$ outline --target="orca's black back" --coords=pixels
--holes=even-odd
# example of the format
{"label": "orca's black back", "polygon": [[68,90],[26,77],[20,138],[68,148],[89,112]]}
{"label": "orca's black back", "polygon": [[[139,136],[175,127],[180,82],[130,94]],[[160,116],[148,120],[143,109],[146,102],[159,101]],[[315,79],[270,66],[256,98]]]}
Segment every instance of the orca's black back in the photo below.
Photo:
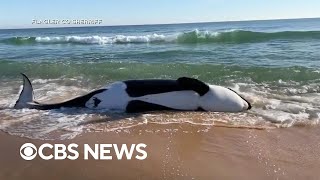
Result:
{"label": "orca's black back", "polygon": [[192,78],[185,77],[181,77],[176,80],[163,80],[159,79],[145,80],[132,80],[124,81],[124,82],[127,86],[126,92],[127,92],[129,96],[133,97],[137,97],[152,94],[156,94],[170,92],[175,91],[192,90],[196,92],[201,96],[205,95],[209,90],[209,86],[206,84],[196,79]]}
{"label": "orca's black back", "polygon": [[179,91],[186,90],[175,80],[164,80],[158,79],[160,80],[154,79],[152,80],[128,80],[123,82],[127,85],[126,93],[127,92],[130,97],[138,97],[151,94],[156,94],[175,91]]}

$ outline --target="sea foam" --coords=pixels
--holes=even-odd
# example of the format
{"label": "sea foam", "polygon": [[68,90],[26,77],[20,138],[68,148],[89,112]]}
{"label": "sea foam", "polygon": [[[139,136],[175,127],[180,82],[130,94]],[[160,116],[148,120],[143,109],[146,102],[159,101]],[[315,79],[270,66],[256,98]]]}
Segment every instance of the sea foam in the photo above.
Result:
{"label": "sea foam", "polygon": [[36,36],[35,41],[41,43],[69,43],[90,44],[102,44],[123,43],[142,43],[159,42],[163,42],[168,41],[168,37],[164,35],[152,34],[153,35],[133,36],[117,35],[112,37],[104,36],[72,36],[52,37],[37,37]]}

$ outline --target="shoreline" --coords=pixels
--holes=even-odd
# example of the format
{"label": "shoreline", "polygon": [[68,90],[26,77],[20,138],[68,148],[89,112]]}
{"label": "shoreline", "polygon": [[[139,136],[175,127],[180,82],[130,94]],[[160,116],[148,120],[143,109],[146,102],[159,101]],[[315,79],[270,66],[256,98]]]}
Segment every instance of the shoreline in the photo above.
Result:
{"label": "shoreline", "polygon": [[[270,129],[266,130],[229,128],[212,126],[206,129],[204,127],[188,124],[173,124],[165,125],[148,124],[131,128],[129,132],[124,131],[114,132],[99,132],[85,133],[71,140],[34,140],[10,135],[1,131],[0,136],[1,145],[0,166],[0,179],[72,179],[76,178],[85,179],[100,179],[105,178],[116,179],[230,179],[317,179],[320,175],[319,169],[320,165],[320,132],[318,126],[312,126]],[[19,154],[19,149],[22,144],[28,142],[34,143],[37,147],[45,142],[53,144],[58,143],[68,144],[72,143],[93,145],[97,143],[101,144],[108,143],[125,144],[142,143],[148,144],[146,150],[148,154],[147,160],[85,160],[81,159],[82,152],[77,160],[43,160],[38,157],[31,161],[24,161]]]}

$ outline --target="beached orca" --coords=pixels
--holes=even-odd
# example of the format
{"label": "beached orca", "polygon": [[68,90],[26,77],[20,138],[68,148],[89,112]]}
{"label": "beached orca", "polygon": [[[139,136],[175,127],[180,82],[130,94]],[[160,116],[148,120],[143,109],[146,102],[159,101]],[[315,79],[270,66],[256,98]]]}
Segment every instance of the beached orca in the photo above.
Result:
{"label": "beached orca", "polygon": [[224,87],[213,85],[209,85],[196,79],[185,77],[178,78],[177,80],[163,80],[159,79],[145,80],[131,80],[115,82],[103,88],[91,92],[85,95],[68,100],[60,103],[48,104],[40,103],[34,100],[33,89],[30,81],[26,75],[22,74],[23,78],[23,88],[15,105],[14,108],[28,108],[44,110],[52,109],[78,107],[94,109],[121,110],[127,112],[140,112],[166,110],[193,111],[204,111],[227,112],[238,112],[251,109],[250,103],[234,91]]}

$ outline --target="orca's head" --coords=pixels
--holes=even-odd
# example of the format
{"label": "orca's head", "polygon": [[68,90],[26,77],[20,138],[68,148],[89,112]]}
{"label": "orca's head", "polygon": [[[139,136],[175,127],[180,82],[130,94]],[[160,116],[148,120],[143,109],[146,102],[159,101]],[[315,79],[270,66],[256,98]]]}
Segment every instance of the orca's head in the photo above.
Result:
{"label": "orca's head", "polygon": [[239,112],[248,110],[252,108],[251,104],[245,99],[232,89],[214,85],[209,85],[210,88],[208,92],[200,98],[200,107],[207,111],[230,112]]}
{"label": "orca's head", "polygon": [[235,91],[233,89],[229,88],[228,89],[239,96],[244,102],[243,101],[244,105],[244,110],[249,110],[253,107],[252,106],[249,101],[244,98]]}

